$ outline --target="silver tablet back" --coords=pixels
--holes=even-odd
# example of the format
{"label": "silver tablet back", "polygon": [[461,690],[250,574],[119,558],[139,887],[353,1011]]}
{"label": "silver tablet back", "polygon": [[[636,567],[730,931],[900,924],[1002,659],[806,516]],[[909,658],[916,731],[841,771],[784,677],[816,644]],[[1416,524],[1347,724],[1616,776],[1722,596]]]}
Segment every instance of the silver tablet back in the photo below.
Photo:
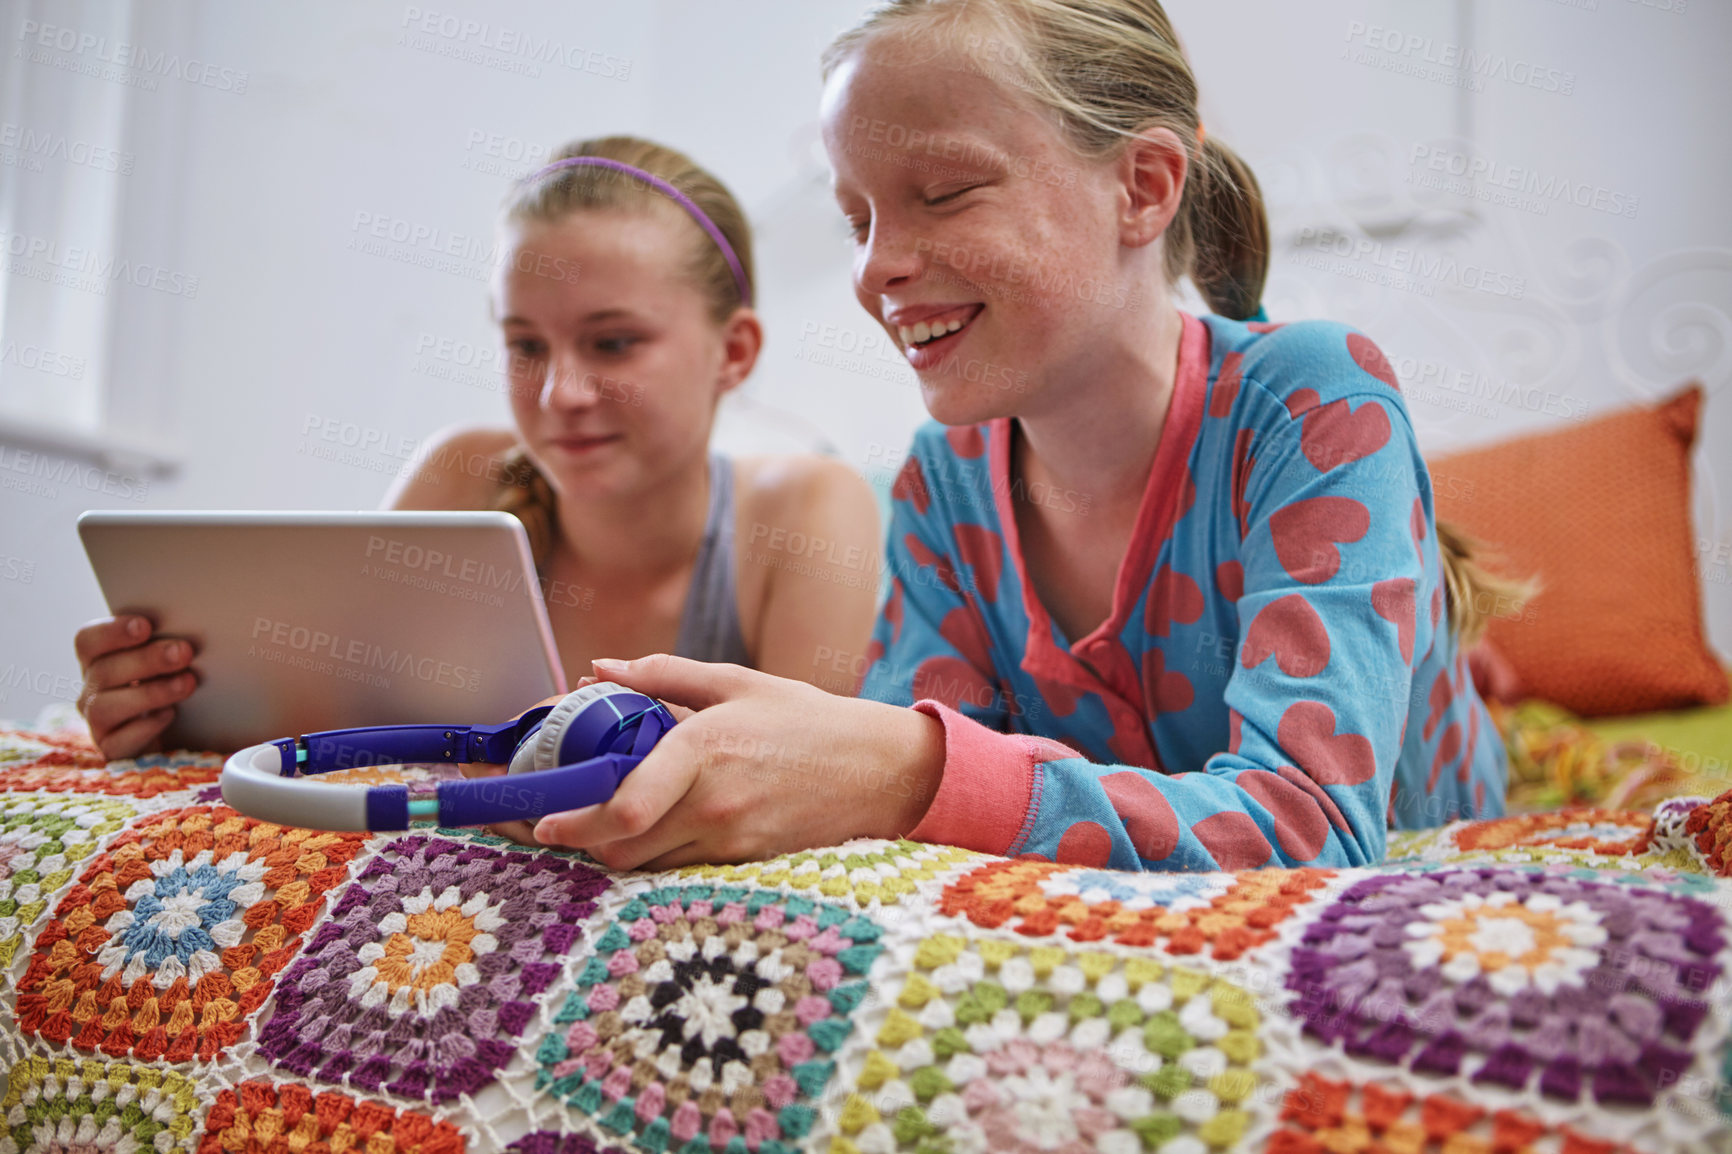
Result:
{"label": "silver tablet back", "polygon": [[142,614],[155,622],[157,636],[183,637],[193,642],[200,687],[179,709],[162,747],[228,751],[273,738],[326,729],[413,723],[494,724],[566,688],[525,532],[516,518],[501,512],[91,511],[79,517],[79,533],[111,612]]}

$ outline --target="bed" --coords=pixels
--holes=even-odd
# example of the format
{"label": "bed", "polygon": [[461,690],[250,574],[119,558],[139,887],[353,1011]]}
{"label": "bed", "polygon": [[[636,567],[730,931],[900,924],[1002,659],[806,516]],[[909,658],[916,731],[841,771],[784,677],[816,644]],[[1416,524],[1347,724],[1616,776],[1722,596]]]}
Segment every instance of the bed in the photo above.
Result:
{"label": "bed", "polygon": [[528,850],[475,831],[427,827],[389,836],[317,833],[254,822],[220,803],[216,756],[184,753],[109,764],[76,734],[0,729],[0,1154],[30,1150],[587,1153],[606,1150],[731,1154],[1023,1151],[1536,1154],[1728,1150],[1732,997],[1732,796],[1666,799],[1643,810],[1579,807],[1392,836],[1388,861],[1374,868],[1173,875],[1119,873],[905,842],[860,842],[744,866],[612,874],[572,853]]}

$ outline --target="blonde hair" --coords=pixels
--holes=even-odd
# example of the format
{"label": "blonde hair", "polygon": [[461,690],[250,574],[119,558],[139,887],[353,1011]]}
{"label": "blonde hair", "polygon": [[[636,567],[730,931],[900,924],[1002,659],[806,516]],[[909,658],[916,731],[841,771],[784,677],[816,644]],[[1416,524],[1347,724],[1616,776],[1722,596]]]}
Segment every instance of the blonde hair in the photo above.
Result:
{"label": "blonde hair", "polygon": [[1191,163],[1179,210],[1164,234],[1164,269],[1170,284],[1188,275],[1214,313],[1236,319],[1252,317],[1258,308],[1269,263],[1269,232],[1260,189],[1248,165],[1218,140],[1200,131],[1197,84],[1172,25],[1156,0],[889,0],[831,43],[821,57],[825,77],[875,34],[892,29],[921,34],[924,45],[935,31],[951,32],[983,22],[1003,32],[1012,47],[1013,83],[1056,119],[1061,132],[1082,158],[1101,159],[1114,155],[1133,137],[1157,126],[1171,129],[1186,146]]}
{"label": "blonde hair", "polygon": [[[1115,155],[1132,138],[1156,126],[1171,129],[1185,145],[1191,163],[1178,212],[1164,233],[1164,272],[1170,285],[1188,276],[1213,313],[1244,320],[1258,312],[1270,261],[1270,232],[1260,187],[1248,164],[1201,126],[1197,83],[1172,24],[1158,0],[887,0],[829,45],[820,58],[826,78],[876,34],[896,30],[941,45],[962,30],[984,26],[1004,34],[1010,53],[997,44],[991,56],[1010,70],[979,69],[1019,89],[1055,119],[1060,131],[1080,156],[1097,161]],[[1441,521],[1436,529],[1451,622],[1465,648],[1478,641],[1499,605],[1520,605],[1538,586],[1497,576],[1483,565],[1483,546]]]}
{"label": "blonde hair", "polygon": [[[554,222],[575,211],[635,208],[657,203],[666,205],[690,226],[689,276],[709,302],[711,318],[720,324],[747,302],[723,252],[697,224],[666,195],[633,175],[602,167],[574,167],[528,178],[516,187],[505,205],[506,220]],[[750,229],[741,205],[720,181],[681,152],[637,137],[613,136],[565,144],[550,159],[549,164],[578,157],[598,157],[630,165],[671,185],[697,205],[723,235],[739,260],[750,294],[754,280]]]}
{"label": "blonde hair", "polygon": [[1488,550],[1485,544],[1447,522],[1440,520],[1435,524],[1449,620],[1463,649],[1471,648],[1478,642],[1493,619],[1502,616],[1515,617],[1521,614],[1527,602],[1540,592],[1541,584],[1536,578],[1512,579],[1487,568]]}
{"label": "blonde hair", "polygon": [[[629,174],[602,167],[573,167],[530,178],[515,186],[505,203],[503,216],[507,222],[555,222],[576,211],[622,209],[642,211],[654,203],[666,204],[690,229],[687,275],[705,298],[710,318],[719,325],[745,304],[755,285],[750,226],[741,205],[721,181],[677,150],[632,136],[612,136],[569,143],[555,152],[548,163],[584,156],[611,159],[631,166],[671,184],[700,208],[730,244],[745,276],[744,292],[722,250],[685,211],[650,184]],[[491,507],[514,514],[525,526],[538,570],[546,566],[557,538],[557,493],[520,444],[505,455],[502,487]]]}

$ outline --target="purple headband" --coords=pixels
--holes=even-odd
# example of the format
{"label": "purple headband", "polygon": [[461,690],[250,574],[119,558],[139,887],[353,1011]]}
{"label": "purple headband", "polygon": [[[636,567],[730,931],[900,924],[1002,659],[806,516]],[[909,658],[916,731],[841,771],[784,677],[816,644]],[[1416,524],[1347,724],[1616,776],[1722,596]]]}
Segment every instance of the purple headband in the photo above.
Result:
{"label": "purple headband", "polygon": [[730,267],[743,302],[749,307],[752,303],[752,296],[743,268],[727,240],[706,214],[689,198],[670,183],[643,170],[613,159],[591,156],[579,156],[556,161],[524,177],[521,183],[528,184],[555,170],[578,167],[601,167],[625,173],[639,178],[677,203],[700,225],[721,250]]}

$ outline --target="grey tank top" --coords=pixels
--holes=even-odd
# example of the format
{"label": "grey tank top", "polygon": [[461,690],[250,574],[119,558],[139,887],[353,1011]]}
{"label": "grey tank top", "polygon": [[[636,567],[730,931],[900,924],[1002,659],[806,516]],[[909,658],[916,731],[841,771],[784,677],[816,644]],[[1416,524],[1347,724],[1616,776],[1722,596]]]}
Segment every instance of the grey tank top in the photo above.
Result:
{"label": "grey tank top", "polygon": [[700,661],[751,665],[740,625],[735,577],[735,528],[732,462],[718,452],[710,455],[710,498],[705,527],[681,619],[675,654]]}

